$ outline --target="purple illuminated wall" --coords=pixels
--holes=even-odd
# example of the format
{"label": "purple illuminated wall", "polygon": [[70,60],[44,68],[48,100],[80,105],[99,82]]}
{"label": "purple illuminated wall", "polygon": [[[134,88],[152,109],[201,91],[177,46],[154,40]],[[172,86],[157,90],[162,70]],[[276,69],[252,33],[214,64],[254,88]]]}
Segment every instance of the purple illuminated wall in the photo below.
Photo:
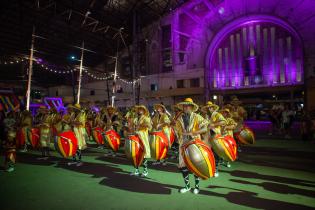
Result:
{"label": "purple illuminated wall", "polygon": [[300,84],[303,83],[303,68],[302,63],[303,59],[302,46],[301,41],[293,29],[286,25],[280,24],[273,18],[265,19],[253,18],[248,21],[244,20],[239,20],[238,24],[231,25],[223,28],[221,32],[213,39],[208,51],[206,65],[208,72],[207,78],[211,89],[232,89],[253,87],[276,86]]}

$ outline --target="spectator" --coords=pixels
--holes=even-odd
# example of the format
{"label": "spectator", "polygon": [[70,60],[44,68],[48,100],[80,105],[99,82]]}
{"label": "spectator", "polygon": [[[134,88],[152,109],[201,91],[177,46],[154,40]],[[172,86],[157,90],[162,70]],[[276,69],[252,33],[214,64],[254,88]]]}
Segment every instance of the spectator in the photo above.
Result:
{"label": "spectator", "polygon": [[282,110],[281,119],[281,124],[282,132],[285,136],[285,139],[291,139],[291,128],[290,130],[295,114],[296,113],[292,110],[291,110],[289,104],[285,105],[283,112]]}

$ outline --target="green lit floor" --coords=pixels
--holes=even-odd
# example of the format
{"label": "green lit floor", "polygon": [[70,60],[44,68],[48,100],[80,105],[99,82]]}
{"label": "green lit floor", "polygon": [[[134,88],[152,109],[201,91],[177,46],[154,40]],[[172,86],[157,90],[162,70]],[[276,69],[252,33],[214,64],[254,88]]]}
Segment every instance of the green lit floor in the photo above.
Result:
{"label": "green lit floor", "polygon": [[84,165],[80,167],[74,166],[67,166],[65,161],[56,152],[50,161],[36,160],[40,152],[33,152],[25,154],[19,153],[16,169],[13,173],[0,172],[0,210],[29,209],[35,210],[86,209],[92,210],[103,209],[159,209],[163,210],[167,209],[178,210],[188,209],[192,210],[201,209],[286,209],[315,209],[315,143],[297,141],[271,140],[260,140],[253,146],[244,148],[238,161],[232,164],[232,168],[221,168],[220,177],[201,182],[201,191],[198,196],[191,193],[179,194],[178,189],[182,186],[183,182],[181,175],[177,170],[175,163],[171,163],[167,166],[151,166],[149,178],[140,178],[128,176],[133,169],[129,161],[122,154],[115,158],[104,157],[102,153],[95,148],[89,149],[84,153]]}

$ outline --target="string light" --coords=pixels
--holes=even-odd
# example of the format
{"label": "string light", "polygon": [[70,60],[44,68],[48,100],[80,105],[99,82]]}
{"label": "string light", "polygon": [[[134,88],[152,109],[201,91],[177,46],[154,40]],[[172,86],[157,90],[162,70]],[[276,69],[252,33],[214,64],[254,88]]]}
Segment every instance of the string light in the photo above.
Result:
{"label": "string light", "polygon": [[[70,74],[76,71],[80,71],[78,70],[80,69],[76,68],[68,70],[63,70],[50,68],[49,65],[46,65],[42,63],[42,59],[38,58],[34,58],[35,64],[39,65],[39,68],[40,66],[42,70],[46,70],[52,73],[61,74]],[[113,78],[114,74],[115,73],[111,73],[108,75],[104,73],[92,73],[94,72],[85,67],[82,71],[90,77],[96,80],[107,80]],[[0,60],[0,64],[8,65],[12,65],[21,63],[29,59],[28,57],[25,57],[21,58],[15,58],[8,60]],[[140,82],[141,78],[136,79],[132,81],[130,81],[120,78],[118,74],[117,77],[117,79],[121,82],[125,84],[132,85],[137,83]]]}

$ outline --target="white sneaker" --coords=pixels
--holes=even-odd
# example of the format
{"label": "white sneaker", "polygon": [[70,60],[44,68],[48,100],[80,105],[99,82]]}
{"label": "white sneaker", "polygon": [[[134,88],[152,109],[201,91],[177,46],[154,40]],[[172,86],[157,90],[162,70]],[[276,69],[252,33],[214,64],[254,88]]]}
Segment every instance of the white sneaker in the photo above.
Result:
{"label": "white sneaker", "polygon": [[215,171],[214,177],[217,177],[215,178],[219,177],[219,172],[217,171]]}
{"label": "white sneaker", "polygon": [[163,166],[166,166],[167,164],[166,160],[165,162],[162,163]]}
{"label": "white sneaker", "polygon": [[199,194],[200,190],[198,188],[194,188],[193,193],[195,194]]}
{"label": "white sneaker", "polygon": [[148,171],[144,171],[141,175],[141,177],[147,177],[148,175]]}
{"label": "white sneaker", "polygon": [[135,172],[130,173],[130,176],[139,176],[140,172],[139,174],[139,170],[136,169]]}
{"label": "white sneaker", "polygon": [[68,162],[67,165],[69,166],[77,164],[77,162],[75,161],[73,162]]}
{"label": "white sneaker", "polygon": [[83,165],[83,163],[82,162],[78,162],[76,165],[77,167],[78,165],[78,167]]}
{"label": "white sneaker", "polygon": [[188,192],[192,189],[190,187],[188,188],[184,187],[186,188],[182,188],[178,191],[183,194],[184,193]]}
{"label": "white sneaker", "polygon": [[162,163],[158,161],[155,162],[153,162],[152,165],[160,165]]}

